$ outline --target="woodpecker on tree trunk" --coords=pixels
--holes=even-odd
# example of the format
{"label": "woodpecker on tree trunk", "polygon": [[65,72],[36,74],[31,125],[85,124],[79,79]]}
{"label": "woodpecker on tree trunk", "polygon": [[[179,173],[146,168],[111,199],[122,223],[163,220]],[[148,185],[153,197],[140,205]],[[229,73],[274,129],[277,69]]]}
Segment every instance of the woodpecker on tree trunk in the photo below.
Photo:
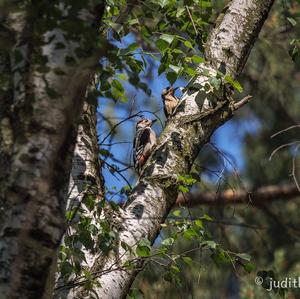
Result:
{"label": "woodpecker on tree trunk", "polygon": [[179,100],[175,95],[175,90],[178,88],[168,87],[167,88],[163,90],[161,95],[164,106],[164,110],[166,118],[169,119],[174,113],[177,106],[179,102]]}
{"label": "woodpecker on tree trunk", "polygon": [[136,127],[136,131],[134,140],[133,145],[134,153],[133,151],[133,156],[134,164],[136,171],[140,174],[142,168],[145,163],[152,152],[154,147],[156,144],[156,134],[152,128],[151,129],[152,124],[157,120],[142,119],[137,122]]}

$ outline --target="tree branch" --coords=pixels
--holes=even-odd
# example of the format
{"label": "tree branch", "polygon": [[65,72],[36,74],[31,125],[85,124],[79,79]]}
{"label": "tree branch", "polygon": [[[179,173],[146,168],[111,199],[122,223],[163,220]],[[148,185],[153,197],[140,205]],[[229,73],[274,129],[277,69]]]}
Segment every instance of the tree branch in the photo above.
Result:
{"label": "tree branch", "polygon": [[254,205],[258,204],[267,203],[275,200],[290,199],[300,196],[300,193],[295,184],[288,184],[284,185],[276,185],[264,186],[259,188],[252,191],[239,190],[235,190],[229,189],[219,193],[208,192],[200,193],[190,193],[180,194],[177,198],[176,205],[180,206],[184,206],[193,207],[201,205],[215,205],[222,204],[220,205],[235,204],[247,204]]}

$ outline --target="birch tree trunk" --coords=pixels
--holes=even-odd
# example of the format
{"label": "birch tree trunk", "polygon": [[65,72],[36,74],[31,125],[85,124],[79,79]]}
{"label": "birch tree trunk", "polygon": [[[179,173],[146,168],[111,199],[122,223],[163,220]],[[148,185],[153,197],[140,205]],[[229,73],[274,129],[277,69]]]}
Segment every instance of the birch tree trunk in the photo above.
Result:
{"label": "birch tree trunk", "polygon": [[[245,101],[235,103],[224,98],[217,97],[212,93],[205,92],[204,85],[208,84],[208,79],[219,70],[235,78],[239,75],[246,61],[251,49],[272,6],[274,0],[232,0],[224,9],[210,35],[206,45],[205,54],[207,62],[205,66],[199,65],[198,70],[199,75],[188,86],[176,115],[168,122],[158,141],[157,147],[149,159],[139,180],[133,190],[125,207],[113,216],[112,221],[119,231],[117,248],[106,257],[96,257],[91,272],[97,279],[99,286],[93,290],[100,299],[125,298],[131,285],[143,263],[142,258],[137,258],[134,254],[136,245],[143,237],[153,243],[160,229],[160,225],[164,220],[175,203],[178,193],[178,175],[187,174],[203,145],[209,141],[210,137],[217,128],[232,117],[234,111],[244,105]],[[81,298],[89,296],[77,281],[77,286],[69,297],[74,298]],[[133,261],[134,269],[128,269],[125,265]],[[127,250],[128,246],[131,250]]]}
{"label": "birch tree trunk", "polygon": [[[98,63],[100,52],[96,48],[98,22],[105,10],[102,1],[91,0],[73,7],[71,2],[50,3],[46,1],[34,1],[24,4],[22,8],[12,5],[0,15],[1,20],[4,25],[1,29],[10,37],[11,47],[0,53],[0,71],[4,70],[12,80],[8,82],[8,89],[0,94],[0,270],[0,293],[2,298],[41,298],[47,296],[54,277],[51,273],[51,266],[56,258],[56,253],[65,229],[65,199],[63,191],[66,176],[70,171],[71,164],[69,157],[74,144],[77,119],[82,110],[82,99],[94,69]],[[77,25],[76,40],[70,27],[63,29],[64,21]],[[94,40],[90,48],[86,49],[86,41]]]}
{"label": "birch tree trunk", "polygon": [[[91,220],[91,224],[99,231],[101,230],[100,223],[101,212],[99,213],[98,203],[104,199],[104,179],[101,173],[101,167],[98,152],[98,144],[96,128],[96,106],[84,102],[83,108],[83,112],[80,119],[72,163],[72,168],[70,174],[67,195],[67,211],[72,212],[74,216],[70,220],[64,237],[63,244],[66,238],[73,241],[80,234],[77,225],[80,221],[80,217],[83,216],[87,219]],[[82,242],[76,240],[74,246],[79,249],[84,256],[81,263],[82,268],[89,268],[93,265],[95,254],[97,251],[98,239],[94,238],[93,248],[86,248]],[[56,297],[64,298],[68,296],[71,288],[65,287],[64,279],[57,273],[57,280],[54,295]],[[69,279],[75,278],[74,273]],[[90,199],[94,204],[90,206]]]}

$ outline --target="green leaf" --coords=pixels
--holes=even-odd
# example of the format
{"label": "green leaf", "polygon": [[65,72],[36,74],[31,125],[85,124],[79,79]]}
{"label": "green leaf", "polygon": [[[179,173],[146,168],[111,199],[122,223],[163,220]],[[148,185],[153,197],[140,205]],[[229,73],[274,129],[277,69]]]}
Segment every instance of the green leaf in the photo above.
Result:
{"label": "green leaf", "polygon": [[200,228],[203,228],[203,224],[202,220],[198,219],[194,221],[196,226]]}
{"label": "green leaf", "polygon": [[171,283],[176,285],[180,285],[180,279],[178,275],[180,273],[180,269],[176,265],[172,265],[169,269],[169,271],[163,275],[163,279]]}
{"label": "green leaf", "polygon": [[197,237],[198,235],[198,234],[193,228],[189,228],[185,230],[183,234],[184,238],[185,238],[189,240],[191,240],[193,237]]}
{"label": "green leaf", "polygon": [[249,262],[250,262],[251,258],[252,257],[248,254],[244,253],[238,253],[240,254],[235,254],[236,256],[240,258]]}
{"label": "green leaf", "polygon": [[149,257],[151,253],[151,249],[149,247],[145,246],[137,246],[136,250],[136,254],[141,257]]}
{"label": "green leaf", "polygon": [[190,76],[193,77],[197,75],[197,71],[194,69],[189,67],[185,67],[184,70],[185,73]]}
{"label": "green leaf", "polygon": [[217,248],[217,244],[216,242],[211,240],[208,240],[201,243],[202,246],[206,246],[210,248],[211,249],[215,249]]}
{"label": "green leaf", "polygon": [[180,72],[181,68],[177,66],[170,64],[169,67],[171,69],[177,74]]}
{"label": "green leaf", "polygon": [[288,22],[293,26],[296,26],[297,24],[296,20],[290,17],[287,17]]}
{"label": "green leaf", "polygon": [[202,9],[206,9],[212,7],[212,5],[211,0],[201,0],[200,5],[200,6]]}
{"label": "green leaf", "polygon": [[185,264],[190,265],[192,265],[193,261],[190,257],[186,256],[187,257],[183,257],[182,260],[183,260]]}
{"label": "green leaf", "polygon": [[101,82],[100,89],[102,91],[108,91],[111,87],[111,86],[108,81],[103,81],[105,82]]}
{"label": "green leaf", "polygon": [[99,153],[103,156],[107,157],[111,157],[112,155],[108,150],[104,149],[99,149]]}
{"label": "green leaf", "polygon": [[67,274],[70,274],[74,272],[74,268],[73,267],[70,263],[66,261],[66,262],[61,263],[60,266],[60,271],[63,276]]}
{"label": "green leaf", "polygon": [[205,61],[204,58],[199,56],[193,55],[191,58],[193,62],[199,64],[199,63],[203,63]]}
{"label": "green leaf", "polygon": [[174,35],[166,34],[162,34],[160,37],[160,39],[165,41],[169,44],[173,43],[172,42],[175,38],[175,36]]}
{"label": "green leaf", "polygon": [[129,26],[130,25],[134,25],[139,23],[139,20],[135,18],[128,21]]}
{"label": "green leaf", "polygon": [[179,54],[183,54],[183,51],[179,49],[175,48],[176,49],[172,49],[172,53]]}
{"label": "green leaf", "polygon": [[126,185],[127,186],[122,187],[120,191],[120,194],[124,194],[128,196],[130,191],[131,191],[131,190],[130,186]]}
{"label": "green leaf", "polygon": [[171,237],[169,238],[164,239],[161,243],[162,245],[169,246],[173,244],[175,240],[175,239]]}
{"label": "green leaf", "polygon": [[174,211],[173,212],[172,214],[177,217],[180,217],[181,215],[181,210],[178,209]]}
{"label": "green leaf", "polygon": [[120,53],[123,55],[127,55],[131,53],[137,49],[139,48],[139,44],[137,43],[134,43],[130,44],[127,48],[123,49],[121,49]]}
{"label": "green leaf", "polygon": [[197,181],[192,175],[188,174],[186,175],[180,175],[178,176],[178,180],[184,184],[185,185],[191,185],[197,182]]}
{"label": "green leaf", "polygon": [[203,214],[205,215],[201,217],[202,220],[211,221],[213,221],[213,217],[212,219],[209,215],[205,214]]}
{"label": "green leaf", "polygon": [[90,211],[91,211],[95,208],[95,204],[96,200],[95,197],[90,194],[86,194],[84,197],[85,204],[89,210]]}
{"label": "green leaf", "polygon": [[126,269],[133,270],[135,268],[134,263],[135,262],[131,260],[127,260],[123,265]]}
{"label": "green leaf", "polygon": [[186,186],[180,185],[178,188],[178,190],[184,193],[190,192],[189,191],[189,190]]}
{"label": "green leaf", "polygon": [[163,8],[168,4],[169,0],[157,0],[157,2],[161,7],[162,8]]}
{"label": "green leaf", "polygon": [[217,266],[227,265],[231,263],[231,259],[229,255],[224,251],[223,250],[219,250],[214,253],[213,252],[212,256],[211,256],[213,260]]}
{"label": "green leaf", "polygon": [[243,266],[243,267],[245,270],[246,271],[249,273],[250,273],[256,269],[256,266],[252,263],[249,262],[244,265]]}
{"label": "green leaf", "polygon": [[167,68],[169,66],[167,64],[161,63],[158,69],[158,73],[159,75],[164,72]]}
{"label": "green leaf", "polygon": [[127,251],[131,251],[131,247],[126,243],[127,242],[121,241],[121,245],[124,250]]}
{"label": "green leaf", "polygon": [[139,73],[142,69],[143,71],[143,66],[144,66],[142,61],[134,59],[130,56],[127,56],[127,60],[126,61],[130,68],[134,73]]}
{"label": "green leaf", "polygon": [[144,257],[149,257],[151,254],[151,249],[149,240],[145,239],[141,239],[136,248],[136,252],[137,256]]}
{"label": "green leaf", "polygon": [[162,39],[158,39],[156,42],[156,45],[158,49],[162,52],[163,52],[167,49],[169,48],[169,43]]}
{"label": "green leaf", "polygon": [[243,90],[243,88],[240,83],[232,78],[231,76],[227,75],[224,78],[225,82],[230,83],[234,88],[240,92],[244,91]]}
{"label": "green leaf", "polygon": [[177,7],[176,18],[179,18],[183,13],[184,15],[185,9],[184,7],[183,7],[179,7],[178,9]]}
{"label": "green leaf", "polygon": [[140,82],[136,85],[141,89],[149,96],[151,95],[151,90],[146,83],[142,82]]}
{"label": "green leaf", "polygon": [[212,85],[215,90],[219,90],[219,89],[221,85],[221,80],[216,78],[217,77],[213,77],[209,79],[209,83]]}
{"label": "green leaf", "polygon": [[93,249],[94,245],[94,242],[91,236],[91,233],[87,230],[85,230],[81,232],[78,236],[79,241],[88,249],[90,250]]}
{"label": "green leaf", "polygon": [[289,50],[289,54],[291,57],[293,61],[293,62],[297,62],[297,58],[299,57],[299,50],[297,46],[296,45],[290,48],[292,49]]}
{"label": "green leaf", "polygon": [[83,272],[85,279],[92,280],[93,276],[92,276],[91,272],[86,269],[83,269]]}
{"label": "green leaf", "polygon": [[184,45],[189,48],[192,49],[193,49],[193,46],[190,41],[184,41]]}
{"label": "green leaf", "polygon": [[124,93],[124,89],[122,84],[118,80],[114,79],[112,82],[112,86],[116,89],[121,93]]}
{"label": "green leaf", "polygon": [[126,74],[118,74],[118,76],[121,80],[125,81],[127,79]]}
{"label": "green leaf", "polygon": [[176,81],[177,79],[177,74],[174,72],[168,72],[166,75],[167,80],[169,81],[172,86]]}
{"label": "green leaf", "polygon": [[73,219],[74,215],[74,211],[66,211],[66,218],[69,222],[70,221]]}
{"label": "green leaf", "polygon": [[172,266],[171,264],[170,270],[171,272],[176,273],[180,273],[180,270],[178,266],[174,264]]}
{"label": "green leaf", "polygon": [[89,280],[86,280],[84,283],[84,289],[89,291],[93,289],[93,281]]}
{"label": "green leaf", "polygon": [[123,103],[127,103],[128,102],[128,98],[124,95],[123,94],[120,98],[119,96],[119,100]]}

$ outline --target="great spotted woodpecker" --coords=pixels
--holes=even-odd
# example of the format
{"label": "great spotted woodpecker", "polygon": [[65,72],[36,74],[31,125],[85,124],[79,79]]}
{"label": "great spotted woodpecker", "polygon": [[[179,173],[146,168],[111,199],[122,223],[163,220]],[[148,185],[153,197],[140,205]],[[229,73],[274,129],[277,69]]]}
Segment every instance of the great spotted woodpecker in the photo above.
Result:
{"label": "great spotted woodpecker", "polygon": [[168,87],[167,88],[163,90],[161,95],[164,106],[164,110],[166,118],[169,119],[173,114],[179,102],[179,100],[175,95],[175,90],[178,88]]}
{"label": "great spotted woodpecker", "polygon": [[152,124],[157,120],[142,119],[137,122],[136,127],[136,131],[133,146],[134,150],[133,155],[133,157],[135,168],[139,175],[143,166],[146,162],[152,151],[154,146],[156,145],[156,134],[152,128],[151,129]]}

